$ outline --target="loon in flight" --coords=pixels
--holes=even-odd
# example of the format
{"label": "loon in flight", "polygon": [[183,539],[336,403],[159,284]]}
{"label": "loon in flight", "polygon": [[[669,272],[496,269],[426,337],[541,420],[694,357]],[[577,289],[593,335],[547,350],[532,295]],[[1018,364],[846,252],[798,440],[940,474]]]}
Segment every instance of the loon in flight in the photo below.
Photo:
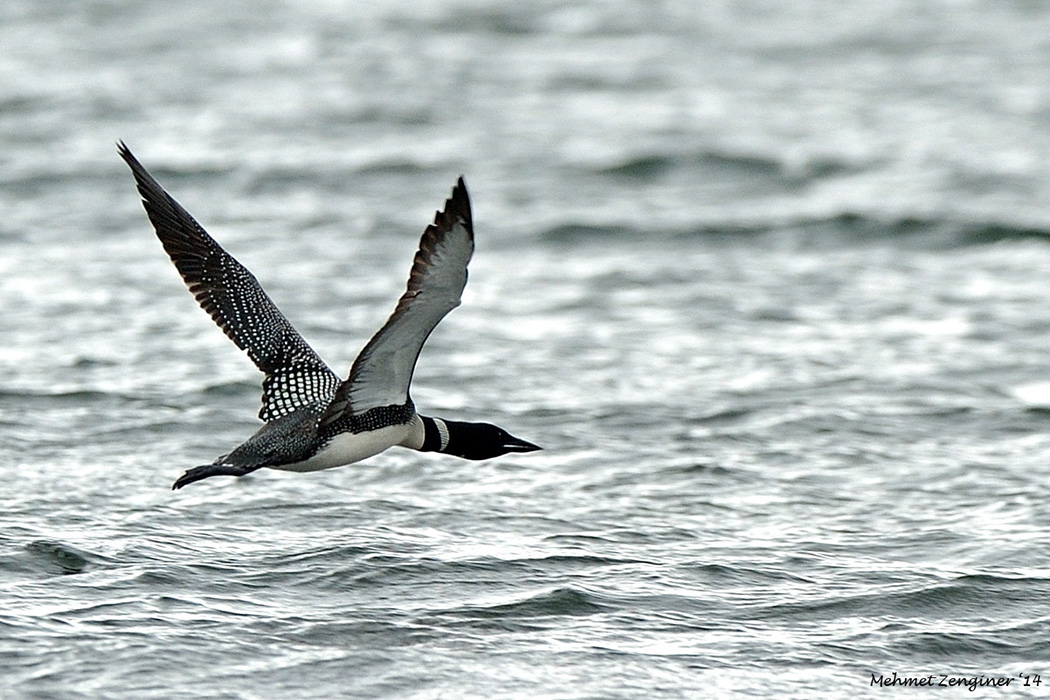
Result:
{"label": "loon in flight", "polygon": [[463,178],[459,179],[450,196],[422,235],[405,291],[387,322],[367,343],[354,362],[345,382],[330,370],[273,303],[252,274],[220,246],[175,199],[162,188],[122,142],[118,143],[118,152],[132,170],[145,210],[162,244],[198,303],[264,374],[261,417],[265,424],[241,445],[210,464],[189,469],[173,484],[173,490],[215,475],[241,476],[261,468],[303,472],[321,470],[354,463],[398,445],[421,451],[435,451],[477,461],[513,452],[530,452],[541,448],[490,424],[452,421],[418,414],[408,392],[417,358],[427,337],[445,315],[460,304],[474,245],[470,203]]}

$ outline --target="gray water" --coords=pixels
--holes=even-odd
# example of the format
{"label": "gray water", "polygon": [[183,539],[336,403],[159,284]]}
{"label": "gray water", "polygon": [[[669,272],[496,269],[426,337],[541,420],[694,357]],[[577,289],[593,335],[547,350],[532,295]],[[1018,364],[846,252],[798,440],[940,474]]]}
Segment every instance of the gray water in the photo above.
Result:
{"label": "gray water", "polygon": [[[872,679],[1009,680],[1010,686],[938,689],[941,697],[1042,697],[1050,640],[1050,10],[1025,2],[482,2],[3,2],[0,7],[0,698],[828,698],[908,692]],[[120,138],[258,279],[304,336],[341,373],[401,294],[418,236],[461,173],[471,187],[478,244],[463,305],[444,321],[424,348],[412,392],[422,412],[453,419],[493,421],[546,450],[478,463],[396,449],[354,466],[307,475],[266,472],[168,490],[181,471],[224,453],[256,430],[260,374],[193,303],[152,232],[113,144]]]}

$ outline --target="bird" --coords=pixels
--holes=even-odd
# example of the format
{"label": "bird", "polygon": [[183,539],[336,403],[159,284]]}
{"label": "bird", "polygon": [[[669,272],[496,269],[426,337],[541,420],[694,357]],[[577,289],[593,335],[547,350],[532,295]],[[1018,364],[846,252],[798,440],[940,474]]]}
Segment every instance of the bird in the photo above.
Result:
{"label": "bird", "polygon": [[186,470],[173,484],[172,490],[217,475],[242,476],[263,468],[295,472],[311,472],[357,463],[395,446],[477,460],[542,449],[490,423],[455,421],[418,414],[409,391],[418,356],[433,328],[460,303],[474,246],[471,204],[463,177],[459,177],[443,207],[423,232],[406,287],[390,317],[357,354],[345,381],[335,374],[294,328],[263,289],[253,274],[222,248],[150,174],[121,140],[117,142],[118,153],[130,168],[147,215],[167,254],[201,307],[263,373],[261,427],[243,443],[211,463]]}

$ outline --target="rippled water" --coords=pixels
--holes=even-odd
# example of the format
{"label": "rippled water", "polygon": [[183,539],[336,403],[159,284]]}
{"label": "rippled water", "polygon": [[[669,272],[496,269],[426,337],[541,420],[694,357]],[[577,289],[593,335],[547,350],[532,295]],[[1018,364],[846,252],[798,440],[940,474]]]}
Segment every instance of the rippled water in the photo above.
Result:
{"label": "rippled water", "polygon": [[[1050,170],[1050,14],[1038,5],[991,3],[599,3],[234,3],[10,2],[0,6],[0,564],[0,698],[533,698],[820,697],[908,692],[872,684],[876,678],[1001,681],[1009,687],[940,690],[969,697],[1042,697],[1050,587]],[[113,143],[123,138],[161,181],[260,281],[310,343],[340,373],[394,306],[422,228],[463,172],[474,202],[478,247],[463,305],[445,320],[424,348],[412,393],[421,411],[454,419],[491,420],[546,450],[477,463],[396,449],[351,467],[306,475],[263,472],[168,490],[181,471],[228,451],[256,429],[260,375],[194,304],[152,233]]]}

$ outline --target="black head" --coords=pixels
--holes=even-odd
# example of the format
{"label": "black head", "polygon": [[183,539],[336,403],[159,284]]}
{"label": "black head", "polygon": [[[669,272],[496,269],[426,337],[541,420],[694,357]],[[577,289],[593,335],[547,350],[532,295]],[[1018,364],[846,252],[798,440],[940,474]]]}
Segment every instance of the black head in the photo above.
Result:
{"label": "black head", "polygon": [[511,453],[520,453],[541,450],[539,446],[517,438],[498,426],[485,423],[473,423],[450,421],[443,421],[448,431],[448,443],[441,452],[473,460],[483,460]]}

